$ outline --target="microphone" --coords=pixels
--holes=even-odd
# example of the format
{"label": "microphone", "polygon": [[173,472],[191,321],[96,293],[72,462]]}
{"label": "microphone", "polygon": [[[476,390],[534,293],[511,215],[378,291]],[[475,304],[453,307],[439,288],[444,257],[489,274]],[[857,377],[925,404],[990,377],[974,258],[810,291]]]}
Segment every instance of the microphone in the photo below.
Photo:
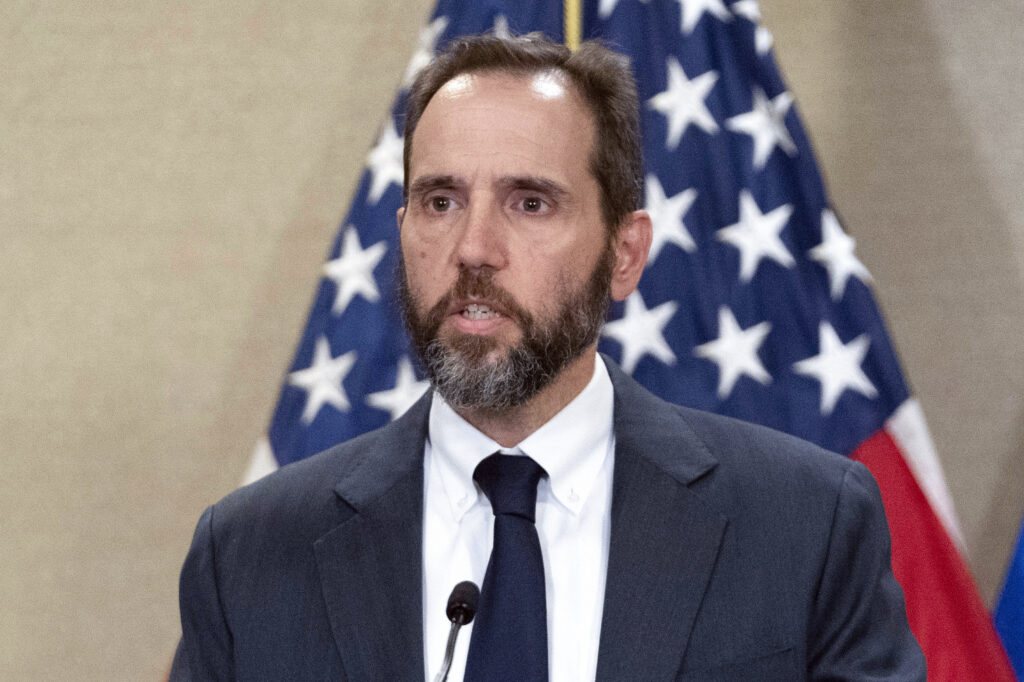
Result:
{"label": "microphone", "polygon": [[446,609],[446,615],[452,623],[448,639],[442,667],[435,679],[434,682],[445,682],[451,665],[458,631],[464,625],[471,623],[477,610],[480,595],[480,591],[477,585],[471,581],[462,581],[454,587],[449,597]]}

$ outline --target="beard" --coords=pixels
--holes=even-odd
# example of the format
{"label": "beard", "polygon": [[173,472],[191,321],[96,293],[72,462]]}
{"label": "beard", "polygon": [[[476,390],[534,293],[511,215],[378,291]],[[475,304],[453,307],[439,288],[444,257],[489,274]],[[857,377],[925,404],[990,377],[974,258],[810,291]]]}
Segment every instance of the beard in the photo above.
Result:
{"label": "beard", "polygon": [[[614,251],[609,244],[604,249],[589,278],[574,291],[563,278],[555,293],[560,305],[552,316],[533,315],[520,305],[510,293],[493,282],[491,270],[461,270],[454,286],[429,310],[422,314],[410,290],[403,257],[399,265],[399,296],[406,325],[433,387],[455,410],[469,409],[500,413],[523,405],[545,388],[572,362],[581,356],[596,340],[608,310],[611,278],[614,265]],[[521,330],[521,339],[502,354],[500,341],[488,336],[458,333],[453,338],[442,339],[438,333],[453,300],[470,297],[483,298],[499,307]]]}

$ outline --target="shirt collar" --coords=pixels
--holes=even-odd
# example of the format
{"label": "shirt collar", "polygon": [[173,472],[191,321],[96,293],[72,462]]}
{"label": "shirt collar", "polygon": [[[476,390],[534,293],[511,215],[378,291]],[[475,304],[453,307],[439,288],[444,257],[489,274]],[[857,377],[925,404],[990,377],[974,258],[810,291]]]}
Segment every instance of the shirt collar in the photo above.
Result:
{"label": "shirt collar", "polygon": [[613,449],[613,414],[614,392],[606,367],[597,355],[593,376],[584,389],[557,414],[514,448],[504,448],[478,430],[459,415],[436,393],[431,404],[428,431],[432,459],[436,465],[455,518],[460,519],[478,500],[478,490],[472,478],[473,472],[481,460],[496,451],[530,456],[547,471],[552,494],[556,500],[574,514],[580,513],[596,481],[605,459]]}

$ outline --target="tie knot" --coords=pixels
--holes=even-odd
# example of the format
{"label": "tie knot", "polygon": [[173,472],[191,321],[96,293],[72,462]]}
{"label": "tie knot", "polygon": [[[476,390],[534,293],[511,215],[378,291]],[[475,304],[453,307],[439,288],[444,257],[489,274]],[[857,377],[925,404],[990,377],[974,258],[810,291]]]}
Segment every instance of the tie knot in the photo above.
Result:
{"label": "tie knot", "polygon": [[495,515],[510,514],[525,518],[532,523],[535,519],[537,484],[546,473],[542,467],[529,457],[496,453],[482,460],[475,469],[473,477],[489,500]]}

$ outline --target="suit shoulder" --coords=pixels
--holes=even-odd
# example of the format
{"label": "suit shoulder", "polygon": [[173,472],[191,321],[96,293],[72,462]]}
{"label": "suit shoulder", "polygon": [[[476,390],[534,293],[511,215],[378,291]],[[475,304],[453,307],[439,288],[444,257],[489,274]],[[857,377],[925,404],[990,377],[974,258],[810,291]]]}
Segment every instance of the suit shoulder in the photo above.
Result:
{"label": "suit shoulder", "polygon": [[829,479],[836,485],[854,464],[851,460],[796,437],[759,425],[667,402],[656,396],[623,372],[609,359],[605,359],[616,393],[616,437],[625,436],[632,447],[683,482],[714,469],[768,484],[783,484],[794,476],[822,480]]}
{"label": "suit shoulder", "polygon": [[839,503],[880,507],[881,501],[873,476],[862,464],[801,439],[772,429],[731,418],[676,406],[675,411],[716,463],[704,480],[697,482],[693,490],[731,517],[739,513],[761,514],[773,510],[787,517],[812,513],[820,516],[822,521],[831,518]]}
{"label": "suit shoulder", "polygon": [[795,436],[767,427],[725,416],[710,413],[680,406],[673,406],[676,413],[716,457],[730,462],[735,461],[749,468],[768,467],[773,470],[789,473],[803,469],[841,477],[853,465],[852,460]]}
{"label": "suit shoulder", "polygon": [[417,429],[394,422],[383,427],[334,446],[313,456],[284,466],[272,473],[227,495],[213,506],[214,526],[224,532],[251,533],[257,529],[263,533],[281,529],[284,534],[298,529],[304,535],[314,535],[351,512],[352,508],[338,493],[339,488],[359,491],[355,498],[372,496],[379,488],[422,461],[423,439],[417,437]]}

